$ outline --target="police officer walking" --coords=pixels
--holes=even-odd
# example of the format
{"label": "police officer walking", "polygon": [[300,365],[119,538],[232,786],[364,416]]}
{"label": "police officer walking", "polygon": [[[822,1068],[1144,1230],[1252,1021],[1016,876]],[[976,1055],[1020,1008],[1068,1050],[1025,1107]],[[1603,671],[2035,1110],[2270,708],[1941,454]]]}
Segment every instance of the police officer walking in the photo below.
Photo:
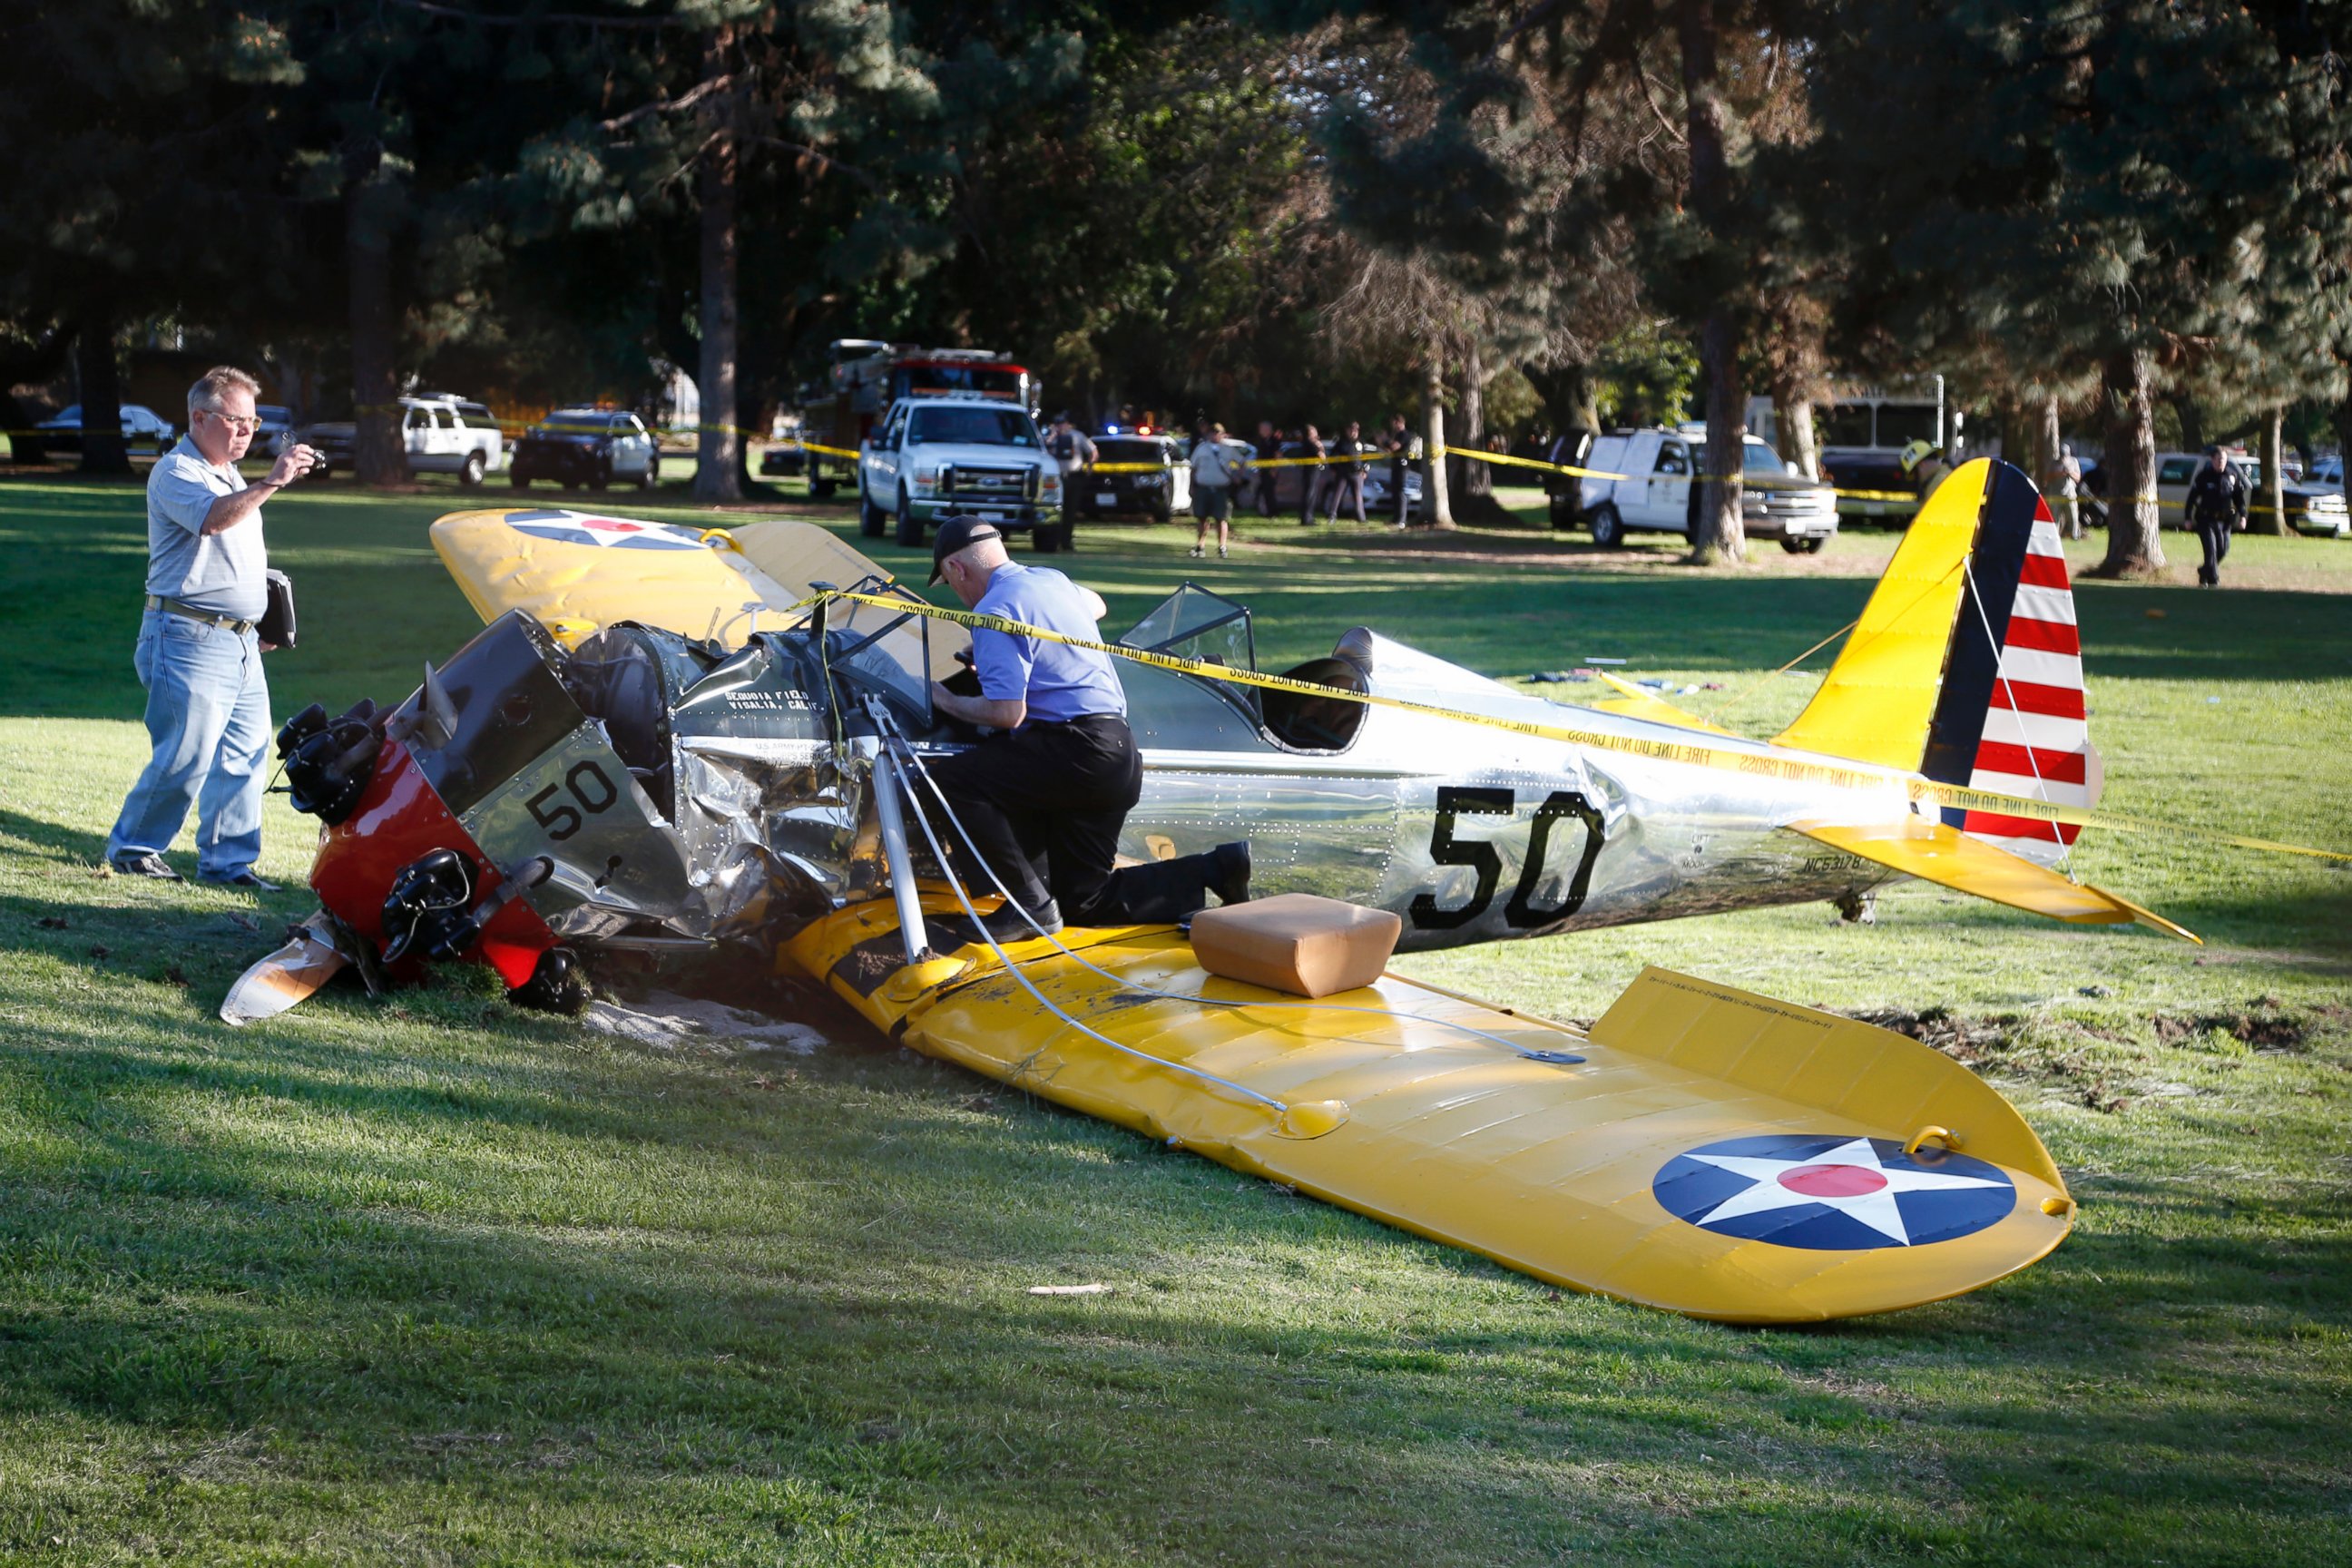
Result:
{"label": "police officer walking", "polygon": [[[961,695],[935,682],[933,704],[949,716],[1000,733],[930,766],[929,771],[985,863],[976,866],[950,824],[941,836],[975,898],[1003,883],[1012,900],[982,922],[999,942],[1059,931],[1065,920],[1092,925],[1173,922],[1205,908],[1211,891],[1228,904],[1247,899],[1251,859],[1246,842],[1223,845],[1207,853],[1115,869],[1118,834],[1140,795],[1141,758],[1127,722],[1125,693],[1108,654],[1039,637],[975,627],[971,648],[980,695]],[[969,609],[1067,636],[1099,642],[1103,601],[1058,572],[1013,563],[995,526],[961,515],[943,521],[935,541],[932,582],[943,579]]]}
{"label": "police officer walking", "polygon": [[2204,554],[2198,579],[2201,585],[2219,586],[2219,565],[2228,553],[2231,533],[2242,525],[2248,512],[2249,490],[2243,476],[2231,467],[2220,445],[2209,445],[2205,450],[2209,461],[2199,468],[2189,486],[2185,502],[2189,524],[2197,531]]}

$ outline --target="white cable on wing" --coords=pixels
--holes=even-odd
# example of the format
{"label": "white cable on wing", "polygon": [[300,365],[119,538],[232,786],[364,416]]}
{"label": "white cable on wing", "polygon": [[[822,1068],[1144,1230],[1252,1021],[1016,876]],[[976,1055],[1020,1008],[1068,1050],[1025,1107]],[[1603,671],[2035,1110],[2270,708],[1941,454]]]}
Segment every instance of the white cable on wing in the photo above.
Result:
{"label": "white cable on wing", "polygon": [[[1051,1002],[1010,959],[976,910],[961,882],[947,865],[947,858],[923,812],[914,813],[935,857],[947,870],[949,884],[979,934],[995,954],[1005,971],[1040,1005],[1071,1027],[1118,1052],[1221,1088],[1283,1114],[1290,1110],[1288,1103],[1183,1063],[1173,1061],[1121,1043],[1093,1029]],[[877,758],[891,766],[902,790],[908,788],[906,777],[894,757]]]}
{"label": "white cable on wing", "polygon": [[[993,867],[979,853],[966,828],[909,742],[893,727],[885,741],[906,753],[906,763],[919,774],[974,860],[983,868],[1007,908],[1017,909],[1039,937],[1053,943],[1066,959],[1124,989],[1163,999],[1240,1009],[1294,1010],[1359,1014],[1395,1021],[1401,1015],[1391,1010],[1317,1001],[1286,1002],[1247,998],[1229,998],[1160,990],[1098,968],[1048,931],[1013,897]],[[1583,1060],[1573,1053],[1538,1051],[1490,1032],[1448,1019],[1405,1014],[1415,1021],[1454,1030],[1497,1045],[1527,1059],[1553,1063]],[[926,837],[961,900],[962,889],[926,826]],[[904,766],[893,769],[903,785],[906,776]]]}

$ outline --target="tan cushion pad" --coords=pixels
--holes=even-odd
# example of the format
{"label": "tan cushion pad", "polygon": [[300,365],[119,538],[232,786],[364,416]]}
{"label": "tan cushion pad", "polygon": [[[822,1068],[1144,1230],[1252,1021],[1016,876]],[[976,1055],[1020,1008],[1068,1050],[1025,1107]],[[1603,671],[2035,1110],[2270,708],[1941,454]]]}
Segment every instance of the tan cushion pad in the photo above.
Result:
{"label": "tan cushion pad", "polygon": [[1401,935],[1401,921],[1395,914],[1308,894],[1287,894],[1202,911],[1193,917],[1190,939],[1199,962],[1208,973],[1313,999],[1370,984],[1382,973]]}

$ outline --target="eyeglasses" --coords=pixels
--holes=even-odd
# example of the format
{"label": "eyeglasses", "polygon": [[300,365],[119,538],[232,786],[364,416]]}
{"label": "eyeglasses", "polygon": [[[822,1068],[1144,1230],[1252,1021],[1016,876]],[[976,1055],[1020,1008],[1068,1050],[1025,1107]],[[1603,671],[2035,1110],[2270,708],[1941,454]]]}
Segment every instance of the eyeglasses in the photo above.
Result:
{"label": "eyeglasses", "polygon": [[215,420],[228,426],[235,431],[250,434],[257,433],[261,421],[258,416],[237,416],[213,410],[198,410]]}

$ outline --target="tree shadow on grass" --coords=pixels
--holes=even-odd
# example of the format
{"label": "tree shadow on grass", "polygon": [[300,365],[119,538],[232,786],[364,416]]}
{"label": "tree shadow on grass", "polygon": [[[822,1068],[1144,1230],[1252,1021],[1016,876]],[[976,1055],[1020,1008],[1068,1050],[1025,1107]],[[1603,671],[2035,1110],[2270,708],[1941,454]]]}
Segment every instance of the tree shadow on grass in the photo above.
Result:
{"label": "tree shadow on grass", "polygon": [[[15,1307],[0,1331],[0,1411],[137,1430],[184,1449],[259,1430],[285,1437],[281,1466],[241,1481],[257,1497],[294,1490],[427,1495],[452,1484],[540,1512],[555,1489],[540,1458],[564,1450],[574,1490],[625,1497],[633,1521],[749,1479],[804,1482],[877,1511],[1013,1505],[1042,1540],[1150,1538],[1172,1515],[1210,1532],[1265,1536],[1312,1517],[1331,1561],[1368,1560],[1425,1513],[1477,1520],[1423,1556],[1512,1557],[1643,1523],[1643,1494],[1680,1497],[1668,1534],[1696,1542],[1790,1530],[1836,1544],[1923,1529],[1937,1510],[1886,1500],[1867,1395],[1819,1391],[1822,1371],[1959,1355],[2038,1390],[2078,1380],[2197,1382],[2194,1420],[2116,1398],[1985,1407],[1948,1395],[1906,1414],[1904,1440],[1963,1444],[2006,1479],[2067,1454],[2066,1490],[2131,1515],[2153,1490],[2170,1507],[2302,1516],[2312,1504],[2254,1472],[2279,1446],[2242,1452],[2247,1423],[2280,1423],[2277,1378],[2203,1379],[2183,1320],[2263,1321],[2276,1335],[2341,1328],[2347,1275],[2336,1193],[2292,1188],[2269,1209],[2291,1247],[2230,1234],[2225,1199],[2163,1184],[2128,1194],[2160,1231],[2199,1233],[2189,1259],[2161,1237],[2083,1237],[2022,1280],[1949,1304],[1811,1334],[1725,1331],[1583,1300],[1544,1310],[1542,1289],[1467,1257],[1294,1198],[1087,1119],[1016,1101],[996,1117],[962,1111],[977,1079],[898,1057],[810,1063],[836,1091],[803,1102],[749,1087],[747,1066],[561,1048],[562,1026],[534,1026],[528,1040],[372,1041],[343,1018],[194,1036],[173,1006],[121,1010],[103,1040],[0,1039],[0,1068],[43,1136],[8,1164],[0,1234]],[[1694,1439],[1761,1445],[1818,1496],[1759,1515],[1693,1460]],[[1435,1281],[1405,1322],[1366,1321],[1345,1279],[1400,1266]],[[1226,1313],[1193,1278],[1246,1258],[1245,1289],[1285,1280],[1297,1308]],[[1023,1285],[1079,1273],[1119,1282],[1110,1298],[1040,1302]],[[2282,1301],[2282,1267],[2315,1282]]]}

